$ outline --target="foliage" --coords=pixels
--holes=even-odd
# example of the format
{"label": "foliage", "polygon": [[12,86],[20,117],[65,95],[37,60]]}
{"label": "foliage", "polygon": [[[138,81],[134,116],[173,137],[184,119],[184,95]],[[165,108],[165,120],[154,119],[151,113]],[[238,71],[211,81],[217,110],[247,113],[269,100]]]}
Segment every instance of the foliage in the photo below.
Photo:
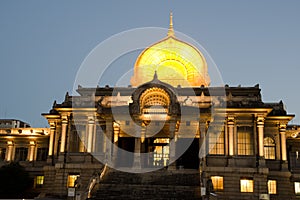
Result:
{"label": "foliage", "polygon": [[32,185],[32,179],[30,179],[28,172],[18,163],[10,163],[6,165],[5,165],[0,168],[0,199],[3,198],[23,198],[26,192]]}

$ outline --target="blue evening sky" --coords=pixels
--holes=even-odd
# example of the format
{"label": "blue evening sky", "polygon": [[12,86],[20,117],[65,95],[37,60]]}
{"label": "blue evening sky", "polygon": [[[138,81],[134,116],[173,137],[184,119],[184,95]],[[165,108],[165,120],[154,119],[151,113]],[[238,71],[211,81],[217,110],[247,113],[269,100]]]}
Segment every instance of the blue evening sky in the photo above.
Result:
{"label": "blue evening sky", "polygon": [[1,87],[0,110],[0,118],[15,118],[23,120],[34,126],[47,126],[46,120],[42,118],[41,113],[48,112],[54,100],[63,101],[66,91],[71,92],[77,71],[84,59],[91,50],[102,41],[115,34],[129,29],[143,27],[161,27],[168,28],[169,18],[169,12],[173,10],[175,30],[182,32],[195,39],[209,52],[219,69],[225,83],[231,86],[252,86],[259,83],[262,90],[263,100],[267,102],[278,102],[282,100],[286,105],[288,112],[297,115],[292,123],[300,123],[299,89],[300,59],[300,1],[294,0],[283,1],[279,0],[225,1],[218,0],[196,1],[164,1],[160,0],[142,1],[79,1],[75,0],[63,1],[55,0],[51,1],[31,0],[25,1],[1,0],[0,5],[0,83]]}

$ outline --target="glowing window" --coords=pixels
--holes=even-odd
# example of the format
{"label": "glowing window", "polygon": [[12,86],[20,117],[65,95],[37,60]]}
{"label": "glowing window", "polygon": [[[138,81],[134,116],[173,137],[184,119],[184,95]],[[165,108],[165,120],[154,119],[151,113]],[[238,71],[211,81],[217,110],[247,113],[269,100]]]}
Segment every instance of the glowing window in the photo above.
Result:
{"label": "glowing window", "polygon": [[265,138],[264,139],[264,151],[265,159],[275,159],[275,142],[271,137],[267,137]]}
{"label": "glowing window", "polygon": [[169,162],[169,138],[156,138],[153,143],[155,144],[154,147],[154,156],[153,165],[156,166],[167,166]]}
{"label": "glowing window", "polygon": [[225,147],[224,142],[224,127],[220,130],[213,131],[209,133],[209,154],[214,155],[224,155],[225,151],[224,152]]}
{"label": "glowing window", "polygon": [[75,187],[75,183],[76,179],[81,175],[75,174],[73,175],[69,175],[68,177],[68,181],[67,186],[70,187]]}
{"label": "glowing window", "polygon": [[300,195],[300,182],[295,182],[294,185],[295,189],[295,193],[296,195]]}
{"label": "glowing window", "polygon": [[211,178],[213,185],[213,187],[215,191],[219,191],[224,189],[223,182],[223,177],[221,176],[212,176]]}
{"label": "glowing window", "polygon": [[254,152],[253,147],[253,127],[249,127],[243,126],[245,127],[238,127],[238,155],[253,155]]}
{"label": "glowing window", "polygon": [[154,143],[163,143],[168,144],[169,142],[169,138],[156,138],[154,141]]}
{"label": "glowing window", "polygon": [[254,181],[251,179],[241,179],[240,182],[240,191],[243,192],[253,192],[254,186]]}
{"label": "glowing window", "polygon": [[44,183],[44,176],[36,176],[35,181],[36,185],[35,183],[36,187],[37,188],[41,188]]}
{"label": "glowing window", "polygon": [[277,192],[277,185],[276,180],[268,180],[268,193],[271,194],[276,194]]}

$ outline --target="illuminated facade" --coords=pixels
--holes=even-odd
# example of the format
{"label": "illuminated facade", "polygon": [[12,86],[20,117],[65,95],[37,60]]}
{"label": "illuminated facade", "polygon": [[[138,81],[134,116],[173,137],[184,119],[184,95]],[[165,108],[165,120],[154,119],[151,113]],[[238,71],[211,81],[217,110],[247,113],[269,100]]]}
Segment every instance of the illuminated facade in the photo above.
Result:
{"label": "illuminated facade", "polygon": [[29,173],[30,177],[34,180],[32,185],[33,189],[31,192],[31,195],[38,195],[41,191],[44,179],[44,175],[43,168],[46,164],[46,162],[48,155],[49,138],[50,128],[33,128],[28,124],[22,121],[13,119],[0,119],[0,167],[7,164],[11,162],[19,162],[20,165],[24,166]]}
{"label": "illuminated facade", "polygon": [[[79,95],[71,96],[67,93],[62,103],[54,103],[52,109],[42,115],[48,120],[50,127],[46,134],[49,141],[47,163],[43,166],[45,180],[41,197],[65,198],[74,194],[69,188],[76,188],[76,194],[80,194],[80,198],[103,199],[171,199],[228,199],[297,199],[300,194],[300,167],[299,158],[300,144],[298,134],[300,130],[298,126],[288,126],[289,121],[295,116],[286,113],[282,102],[268,103],[262,101],[261,90],[258,85],[251,87],[211,87],[206,60],[200,51],[193,46],[176,38],[171,17],[171,22],[167,37],[147,48],[139,55],[134,66],[134,73],[129,87],[103,87],[87,88],[79,86],[77,91]],[[157,171],[135,174],[112,169],[145,169],[162,168]],[[6,150],[9,149],[9,142],[6,138]],[[187,148],[182,153],[182,147],[187,144]],[[33,144],[38,144],[35,140]]]}

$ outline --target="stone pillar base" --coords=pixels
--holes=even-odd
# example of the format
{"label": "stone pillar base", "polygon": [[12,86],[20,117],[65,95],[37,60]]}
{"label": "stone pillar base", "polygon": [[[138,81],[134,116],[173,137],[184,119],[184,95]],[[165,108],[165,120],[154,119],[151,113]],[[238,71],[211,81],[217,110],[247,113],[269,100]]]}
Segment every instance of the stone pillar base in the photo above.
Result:
{"label": "stone pillar base", "polygon": [[286,161],[282,161],[281,166],[281,171],[289,171],[288,168],[288,162]]}
{"label": "stone pillar base", "polygon": [[266,162],[264,158],[259,158],[258,163],[258,167],[262,168],[266,167]]}
{"label": "stone pillar base", "polygon": [[141,169],[141,157],[139,153],[135,153],[134,157],[133,168],[136,169]]}
{"label": "stone pillar base", "polygon": [[177,169],[176,166],[176,161],[175,161],[169,165],[168,166],[168,170],[176,170]]}
{"label": "stone pillar base", "polygon": [[235,165],[235,161],[233,157],[228,157],[228,167],[234,167]]}

